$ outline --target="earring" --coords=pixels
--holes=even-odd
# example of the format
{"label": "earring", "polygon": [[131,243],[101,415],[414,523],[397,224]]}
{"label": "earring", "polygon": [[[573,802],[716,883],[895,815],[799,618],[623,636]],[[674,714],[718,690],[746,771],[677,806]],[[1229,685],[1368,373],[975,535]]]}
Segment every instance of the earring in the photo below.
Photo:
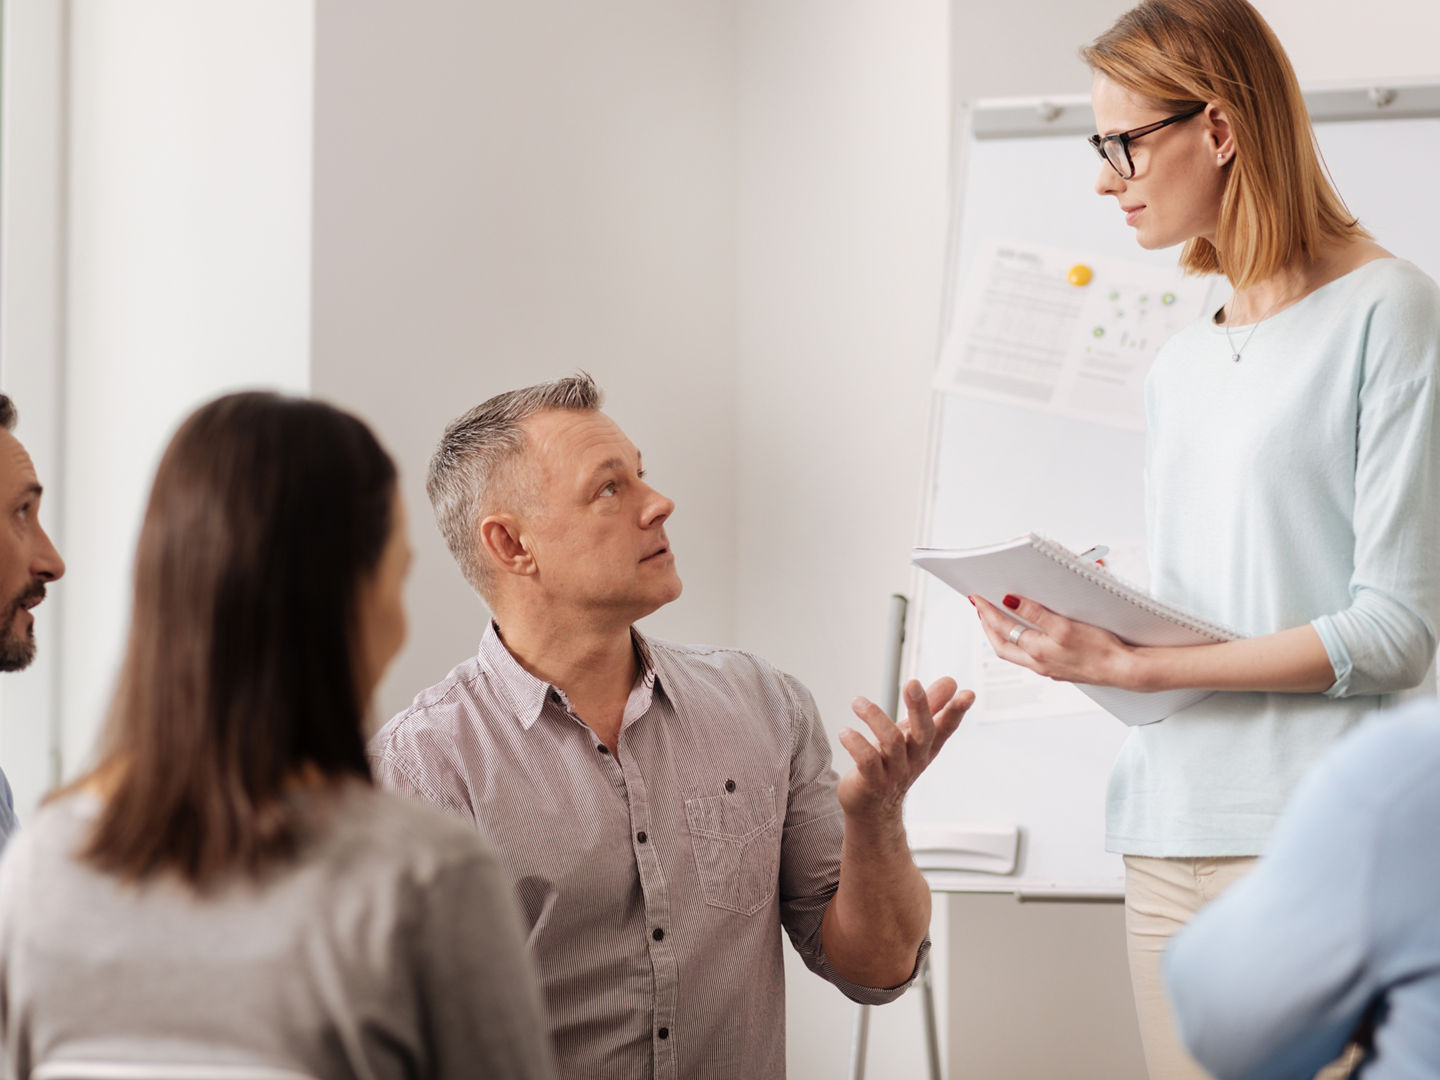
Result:
{"label": "earring", "polygon": [[1226,163],[1226,156],[1223,152],[1218,154],[1217,155],[1217,164],[1222,165]]}

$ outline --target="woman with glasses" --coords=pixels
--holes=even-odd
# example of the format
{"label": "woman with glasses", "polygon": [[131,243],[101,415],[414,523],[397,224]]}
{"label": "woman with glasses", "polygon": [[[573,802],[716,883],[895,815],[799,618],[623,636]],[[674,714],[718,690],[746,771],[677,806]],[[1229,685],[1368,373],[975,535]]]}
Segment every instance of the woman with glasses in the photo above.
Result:
{"label": "woman with glasses", "polygon": [[138,543],[131,630],[98,766],[51,800],[10,845],[0,871],[0,1031],[5,1077],[25,1078],[38,1066],[73,1061],[133,1066],[125,1075],[180,1074],[182,1066],[266,1066],[316,1078],[551,1077],[546,1028],[511,889],[492,850],[467,825],[372,787],[361,728],[374,688],[405,637],[402,586],[410,558],[393,463],[360,420],[321,403],[246,392],[204,405],[181,426],[160,462]]}
{"label": "woman with glasses", "polygon": [[1092,70],[1099,194],[1113,197],[1142,248],[1183,247],[1179,261],[1191,273],[1225,275],[1232,295],[1164,346],[1148,378],[1147,512],[1151,581],[1156,596],[1250,635],[1236,642],[1187,648],[1134,648],[1098,628],[1065,620],[1025,598],[1007,597],[1004,604],[1039,629],[1020,629],[1007,610],[977,601],[987,638],[1000,656],[1056,679],[1146,691],[1185,687],[1219,691],[1162,722],[1132,731],[1113,768],[1108,797],[1107,847],[1126,856],[1128,948],[1144,1044],[1152,1078],[1204,1076],[1177,1042],[1160,975],[1160,957],[1171,934],[1262,855],[1288,796],[1310,764],[1366,712],[1433,689],[1440,599],[1440,291],[1420,270],[1377,245],[1348,211],[1328,180],[1292,67],[1270,28],[1245,0],[1146,0],[1082,52]]}

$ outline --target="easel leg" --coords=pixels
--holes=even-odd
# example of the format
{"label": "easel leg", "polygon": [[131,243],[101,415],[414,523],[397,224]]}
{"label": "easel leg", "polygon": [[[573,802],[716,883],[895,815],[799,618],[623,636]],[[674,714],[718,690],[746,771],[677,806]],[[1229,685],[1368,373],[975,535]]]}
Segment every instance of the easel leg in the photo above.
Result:
{"label": "easel leg", "polygon": [[868,1046],[868,1036],[871,1007],[863,1004],[856,1004],[854,1010],[849,1074],[849,1080],[863,1080],[864,1076]]}
{"label": "easel leg", "polygon": [[925,1029],[927,1054],[930,1080],[942,1080],[933,984],[930,958],[927,954],[920,975],[922,998],[922,1007]]}

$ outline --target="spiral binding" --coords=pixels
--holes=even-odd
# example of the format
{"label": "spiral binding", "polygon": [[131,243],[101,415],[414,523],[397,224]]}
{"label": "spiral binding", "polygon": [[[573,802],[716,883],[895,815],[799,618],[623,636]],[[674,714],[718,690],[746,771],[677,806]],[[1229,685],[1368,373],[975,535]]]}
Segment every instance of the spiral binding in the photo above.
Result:
{"label": "spiral binding", "polygon": [[1045,537],[1031,533],[1032,547],[1074,573],[1150,614],[1184,628],[1213,638],[1217,643],[1240,639],[1245,636],[1225,626],[1194,617],[1159,601],[1106,571],[1095,568],[1058,543]]}

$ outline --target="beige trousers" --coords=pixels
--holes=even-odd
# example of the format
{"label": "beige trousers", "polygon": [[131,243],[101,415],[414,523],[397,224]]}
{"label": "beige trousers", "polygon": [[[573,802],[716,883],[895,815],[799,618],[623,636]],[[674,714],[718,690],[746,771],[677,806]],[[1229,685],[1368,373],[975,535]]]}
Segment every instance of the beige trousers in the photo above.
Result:
{"label": "beige trousers", "polygon": [[[1177,1032],[1163,978],[1162,958],[1170,937],[1184,926],[1203,905],[1214,899],[1253,868],[1256,857],[1156,858],[1127,855],[1125,912],[1129,963],[1144,1055],[1150,1080],[1208,1080],[1209,1074],[1185,1051]],[[1341,1059],[1318,1073],[1317,1080],[1344,1080],[1359,1061],[1358,1049],[1352,1047]]]}

